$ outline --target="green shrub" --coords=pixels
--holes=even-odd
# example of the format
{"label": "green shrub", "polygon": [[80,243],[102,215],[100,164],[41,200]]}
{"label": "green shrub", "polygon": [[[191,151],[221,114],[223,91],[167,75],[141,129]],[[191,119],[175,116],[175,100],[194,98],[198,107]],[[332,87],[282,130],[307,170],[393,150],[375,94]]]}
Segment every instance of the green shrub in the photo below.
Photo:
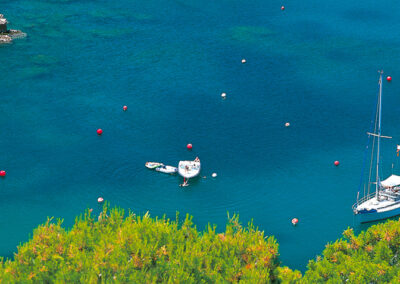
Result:
{"label": "green shrub", "polygon": [[198,232],[192,221],[192,217],[188,216],[180,222],[177,215],[176,222],[165,218],[151,218],[148,213],[141,217],[131,213],[124,217],[124,210],[115,208],[109,211],[106,205],[96,222],[89,211],[77,218],[74,225],[70,231],[63,228],[61,221],[54,222],[49,218],[45,224],[35,229],[31,240],[20,246],[13,260],[0,261],[0,279],[2,283],[24,282],[57,283],[122,283],[215,283],[228,282],[267,283],[273,281],[292,281],[300,279],[301,274],[279,266],[278,257],[278,245],[273,237],[267,237],[250,223],[245,228],[240,225],[236,215],[229,219],[224,233],[216,233],[216,226],[209,225],[204,232]]}
{"label": "green shrub", "polygon": [[302,282],[307,283],[326,282],[333,283],[378,283],[399,282],[400,270],[399,262],[400,252],[400,221],[389,221],[385,223],[372,226],[366,231],[361,233],[357,236],[354,235],[353,229],[347,229],[343,234],[344,239],[337,240],[336,242],[328,244],[323,252],[323,258],[318,256],[316,261],[309,261],[308,268],[303,278]]}
{"label": "green shrub", "polygon": [[67,230],[62,227],[62,221],[55,222],[51,219],[34,230],[33,237],[18,248],[13,260],[0,259],[0,283],[158,283],[228,283],[233,282],[256,283],[389,283],[400,283],[400,221],[389,221],[384,224],[375,225],[356,236],[351,228],[343,232],[343,238],[327,245],[322,255],[309,262],[307,271],[302,279],[301,273],[279,265],[278,245],[274,237],[267,237],[250,223],[245,228],[240,224],[237,216],[229,217],[224,233],[217,233],[216,226],[209,225],[204,231],[198,232],[189,215],[183,220],[179,220],[178,213],[175,221],[164,218],[151,218],[148,213],[141,217],[131,213],[125,216],[123,210],[116,208],[109,210],[105,205],[102,213],[95,219],[89,211],[77,218],[71,230]]}

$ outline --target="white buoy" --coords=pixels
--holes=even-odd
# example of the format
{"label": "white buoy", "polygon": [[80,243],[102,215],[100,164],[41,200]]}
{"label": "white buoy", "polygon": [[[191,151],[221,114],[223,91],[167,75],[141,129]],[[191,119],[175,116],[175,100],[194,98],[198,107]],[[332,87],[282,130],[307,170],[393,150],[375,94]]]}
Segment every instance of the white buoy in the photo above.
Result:
{"label": "white buoy", "polygon": [[289,127],[290,125],[289,121],[288,123],[287,121],[285,124],[285,127]]}
{"label": "white buoy", "polygon": [[101,197],[99,197],[97,201],[99,202],[97,203],[101,203],[105,200]]}
{"label": "white buoy", "polygon": [[217,173],[212,173],[212,177],[214,178],[217,177]]}
{"label": "white buoy", "polygon": [[246,63],[246,59],[243,59],[241,60],[242,64]]}
{"label": "white buoy", "polygon": [[226,97],[226,93],[222,93],[221,96],[224,100]]}

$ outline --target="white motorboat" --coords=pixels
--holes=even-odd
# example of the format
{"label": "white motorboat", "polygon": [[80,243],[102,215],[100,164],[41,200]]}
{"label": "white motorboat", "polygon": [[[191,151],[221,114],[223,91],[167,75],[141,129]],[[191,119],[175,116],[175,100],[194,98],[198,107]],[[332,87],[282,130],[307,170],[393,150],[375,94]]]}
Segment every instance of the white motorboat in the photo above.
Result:
{"label": "white motorboat", "polygon": [[178,171],[181,176],[188,179],[191,178],[195,177],[198,175],[199,175],[201,168],[201,164],[199,158],[197,158],[193,161],[180,161],[178,167]]}
{"label": "white motorboat", "polygon": [[[380,142],[381,138],[391,138],[391,137],[381,135],[381,118],[382,86],[382,72],[380,72],[379,85],[379,93],[377,103],[375,118],[375,124],[371,126],[371,131],[367,133],[372,140],[368,145],[367,150],[372,143],[371,152],[371,158],[368,179],[364,185],[364,194],[362,198],[359,198],[362,183],[360,183],[360,189],[357,195],[357,203],[353,205],[353,211],[359,222],[363,223],[386,219],[400,214],[400,176],[396,175],[392,175],[383,181],[380,180]],[[400,146],[397,146],[397,151],[400,152]],[[371,184],[373,189],[375,186],[375,190],[371,192]]]}
{"label": "white motorboat", "polygon": [[175,167],[167,165],[162,165],[162,166],[155,168],[155,170],[161,172],[169,174],[174,174],[179,171],[178,170],[176,167]]}
{"label": "white motorboat", "polygon": [[150,169],[155,169],[161,166],[163,166],[163,163],[153,162],[147,162],[146,161],[145,166]]}

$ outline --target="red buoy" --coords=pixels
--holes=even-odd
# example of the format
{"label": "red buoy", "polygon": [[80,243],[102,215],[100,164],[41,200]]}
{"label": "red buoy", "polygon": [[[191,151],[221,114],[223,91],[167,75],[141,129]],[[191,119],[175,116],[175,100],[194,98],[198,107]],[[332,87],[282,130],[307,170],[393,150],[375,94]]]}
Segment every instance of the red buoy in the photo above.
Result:
{"label": "red buoy", "polygon": [[298,224],[299,220],[297,218],[293,218],[292,220],[292,224],[295,226]]}
{"label": "red buoy", "polygon": [[339,166],[340,162],[339,164],[339,161],[335,161],[334,164],[335,166]]}
{"label": "red buoy", "polygon": [[187,144],[187,149],[190,150],[193,148],[192,144]]}
{"label": "red buoy", "polygon": [[125,111],[129,108],[127,106],[123,106],[123,111]]}
{"label": "red buoy", "polygon": [[284,6],[281,6],[281,9],[282,11],[286,9],[285,8]]}
{"label": "red buoy", "polygon": [[102,129],[98,129],[97,132],[98,135],[102,135],[103,131]]}
{"label": "red buoy", "polygon": [[388,82],[391,82],[392,78],[391,76],[387,76],[387,78],[386,78]]}
{"label": "red buoy", "polygon": [[101,203],[105,200],[101,197],[98,198],[98,203]]}
{"label": "red buoy", "polygon": [[5,177],[6,176],[6,172],[3,170],[1,170],[0,173],[0,177]]}

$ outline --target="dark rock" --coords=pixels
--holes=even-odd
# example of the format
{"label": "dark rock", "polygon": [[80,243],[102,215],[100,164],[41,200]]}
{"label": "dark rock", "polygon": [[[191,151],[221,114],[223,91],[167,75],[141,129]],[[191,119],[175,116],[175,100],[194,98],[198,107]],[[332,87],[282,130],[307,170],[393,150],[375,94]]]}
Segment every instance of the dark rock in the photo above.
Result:
{"label": "dark rock", "polygon": [[0,16],[0,33],[6,33],[7,31],[7,20],[2,17],[4,16],[0,14],[1,18]]}
{"label": "dark rock", "polygon": [[27,35],[26,34],[19,30],[7,29],[7,23],[8,23],[3,14],[0,14],[0,44],[3,43],[7,43],[11,42],[13,38],[19,38],[24,37]]}

